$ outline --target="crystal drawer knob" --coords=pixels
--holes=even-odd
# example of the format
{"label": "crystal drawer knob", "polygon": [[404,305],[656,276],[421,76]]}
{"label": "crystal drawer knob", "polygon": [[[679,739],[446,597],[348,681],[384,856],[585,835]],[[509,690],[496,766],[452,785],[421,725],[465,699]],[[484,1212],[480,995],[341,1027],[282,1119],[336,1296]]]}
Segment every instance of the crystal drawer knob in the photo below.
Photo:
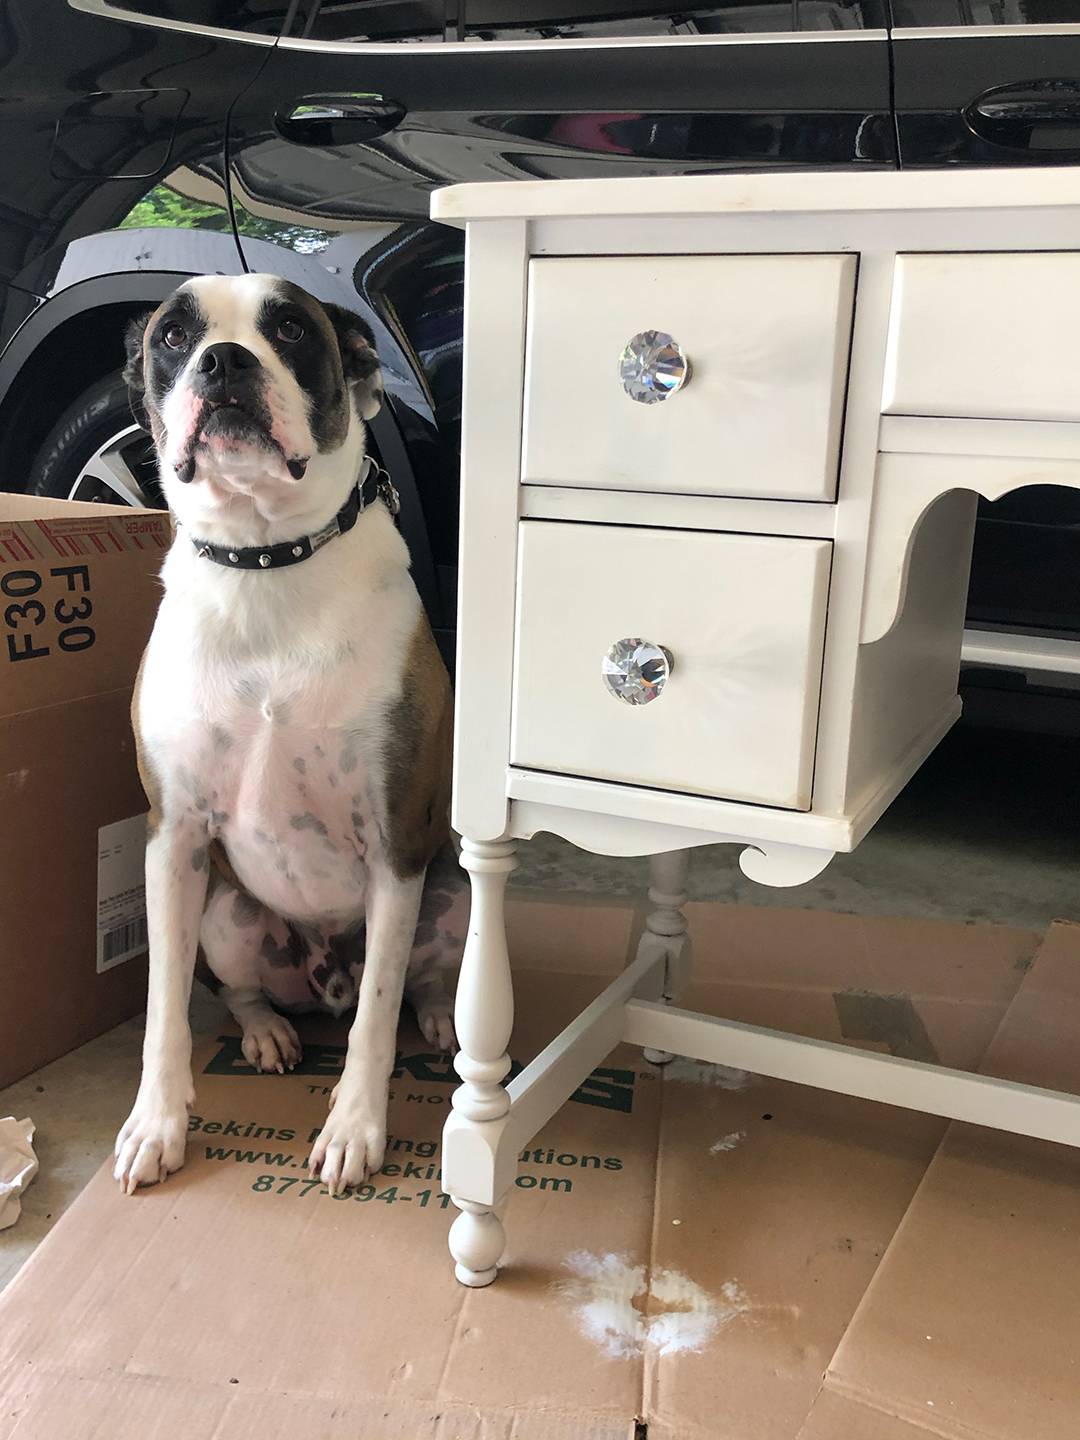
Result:
{"label": "crystal drawer knob", "polygon": [[673,669],[674,661],[670,651],[641,638],[633,637],[617,641],[605,655],[601,666],[604,683],[612,695],[630,705],[644,705],[657,698],[663,689]]}
{"label": "crystal drawer knob", "polygon": [[648,329],[632,337],[620,355],[619,372],[624,390],[633,400],[646,404],[658,403],[683,387],[690,380],[691,370],[690,361],[678,343],[667,333]]}

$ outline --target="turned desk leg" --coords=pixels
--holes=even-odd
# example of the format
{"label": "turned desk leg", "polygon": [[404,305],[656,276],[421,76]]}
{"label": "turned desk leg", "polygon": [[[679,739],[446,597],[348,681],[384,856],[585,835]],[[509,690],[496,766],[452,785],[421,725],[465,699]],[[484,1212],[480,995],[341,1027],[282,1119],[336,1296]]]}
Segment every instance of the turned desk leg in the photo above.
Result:
{"label": "turned desk leg", "polygon": [[505,1231],[495,1208],[504,1197],[490,1194],[485,1202],[470,1200],[468,1194],[484,1194],[491,1188],[496,1150],[511,1101],[502,1083],[512,1065],[507,1050],[513,1022],[513,991],[505,931],[504,897],[507,878],[516,866],[513,842],[476,842],[463,840],[460,861],[471,877],[471,918],[456,994],[455,1025],[460,1050],[453,1063],[463,1082],[451,1099],[455,1111],[444,1132],[444,1184],[453,1175],[453,1203],[462,1211],[450,1229],[449,1244],[459,1281],[474,1288],[489,1285],[496,1275],[496,1264],[505,1246]]}
{"label": "turned desk leg", "polygon": [[[689,850],[680,850],[651,856],[651,882],[648,895],[651,906],[637,951],[638,958],[648,955],[661,955],[665,957],[665,975],[661,998],[669,1003],[676,1000],[690,978],[690,944],[687,919],[681,910],[687,899],[687,885],[689,866]],[[645,1048],[644,1057],[653,1064],[666,1064],[675,1057],[669,1052]]]}

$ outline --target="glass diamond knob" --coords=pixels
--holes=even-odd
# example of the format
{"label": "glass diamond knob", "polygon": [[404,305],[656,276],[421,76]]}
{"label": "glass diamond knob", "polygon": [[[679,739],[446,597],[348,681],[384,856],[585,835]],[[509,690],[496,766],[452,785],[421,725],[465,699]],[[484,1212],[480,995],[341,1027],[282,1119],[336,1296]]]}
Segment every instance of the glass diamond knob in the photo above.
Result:
{"label": "glass diamond knob", "polygon": [[601,667],[603,680],[610,693],[623,702],[635,706],[647,704],[661,693],[674,667],[672,653],[666,648],[637,637],[618,640],[604,656]]}
{"label": "glass diamond knob", "polygon": [[690,380],[691,368],[689,358],[671,335],[655,330],[648,330],[634,335],[624,348],[619,358],[619,374],[624,390],[635,401],[646,404],[653,404],[662,401],[683,387]]}

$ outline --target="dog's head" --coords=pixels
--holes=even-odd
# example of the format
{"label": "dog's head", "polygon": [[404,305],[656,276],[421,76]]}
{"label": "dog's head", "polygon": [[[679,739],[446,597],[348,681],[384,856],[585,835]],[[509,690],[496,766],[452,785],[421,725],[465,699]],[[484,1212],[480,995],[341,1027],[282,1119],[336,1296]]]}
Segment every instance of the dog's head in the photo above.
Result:
{"label": "dog's head", "polygon": [[382,398],[382,383],[373,335],[365,321],[334,305],[322,303],[296,285],[269,275],[198,277],[179,287],[153,312],[128,326],[126,380],[140,394],[157,446],[164,489],[174,511],[189,524],[207,527],[233,513],[237,496],[247,497],[252,510],[270,524],[322,512],[331,501],[342,503],[364,455],[364,421],[376,413]]}

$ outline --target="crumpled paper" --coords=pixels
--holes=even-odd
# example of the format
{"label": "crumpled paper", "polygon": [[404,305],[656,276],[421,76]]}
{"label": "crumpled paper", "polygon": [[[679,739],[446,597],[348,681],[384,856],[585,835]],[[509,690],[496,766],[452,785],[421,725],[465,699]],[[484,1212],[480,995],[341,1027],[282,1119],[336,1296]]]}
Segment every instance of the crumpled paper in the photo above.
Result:
{"label": "crumpled paper", "polygon": [[21,1212],[21,1195],[36,1175],[39,1163],[32,1146],[35,1127],[30,1118],[18,1120],[10,1116],[0,1119],[0,1231],[14,1225]]}

